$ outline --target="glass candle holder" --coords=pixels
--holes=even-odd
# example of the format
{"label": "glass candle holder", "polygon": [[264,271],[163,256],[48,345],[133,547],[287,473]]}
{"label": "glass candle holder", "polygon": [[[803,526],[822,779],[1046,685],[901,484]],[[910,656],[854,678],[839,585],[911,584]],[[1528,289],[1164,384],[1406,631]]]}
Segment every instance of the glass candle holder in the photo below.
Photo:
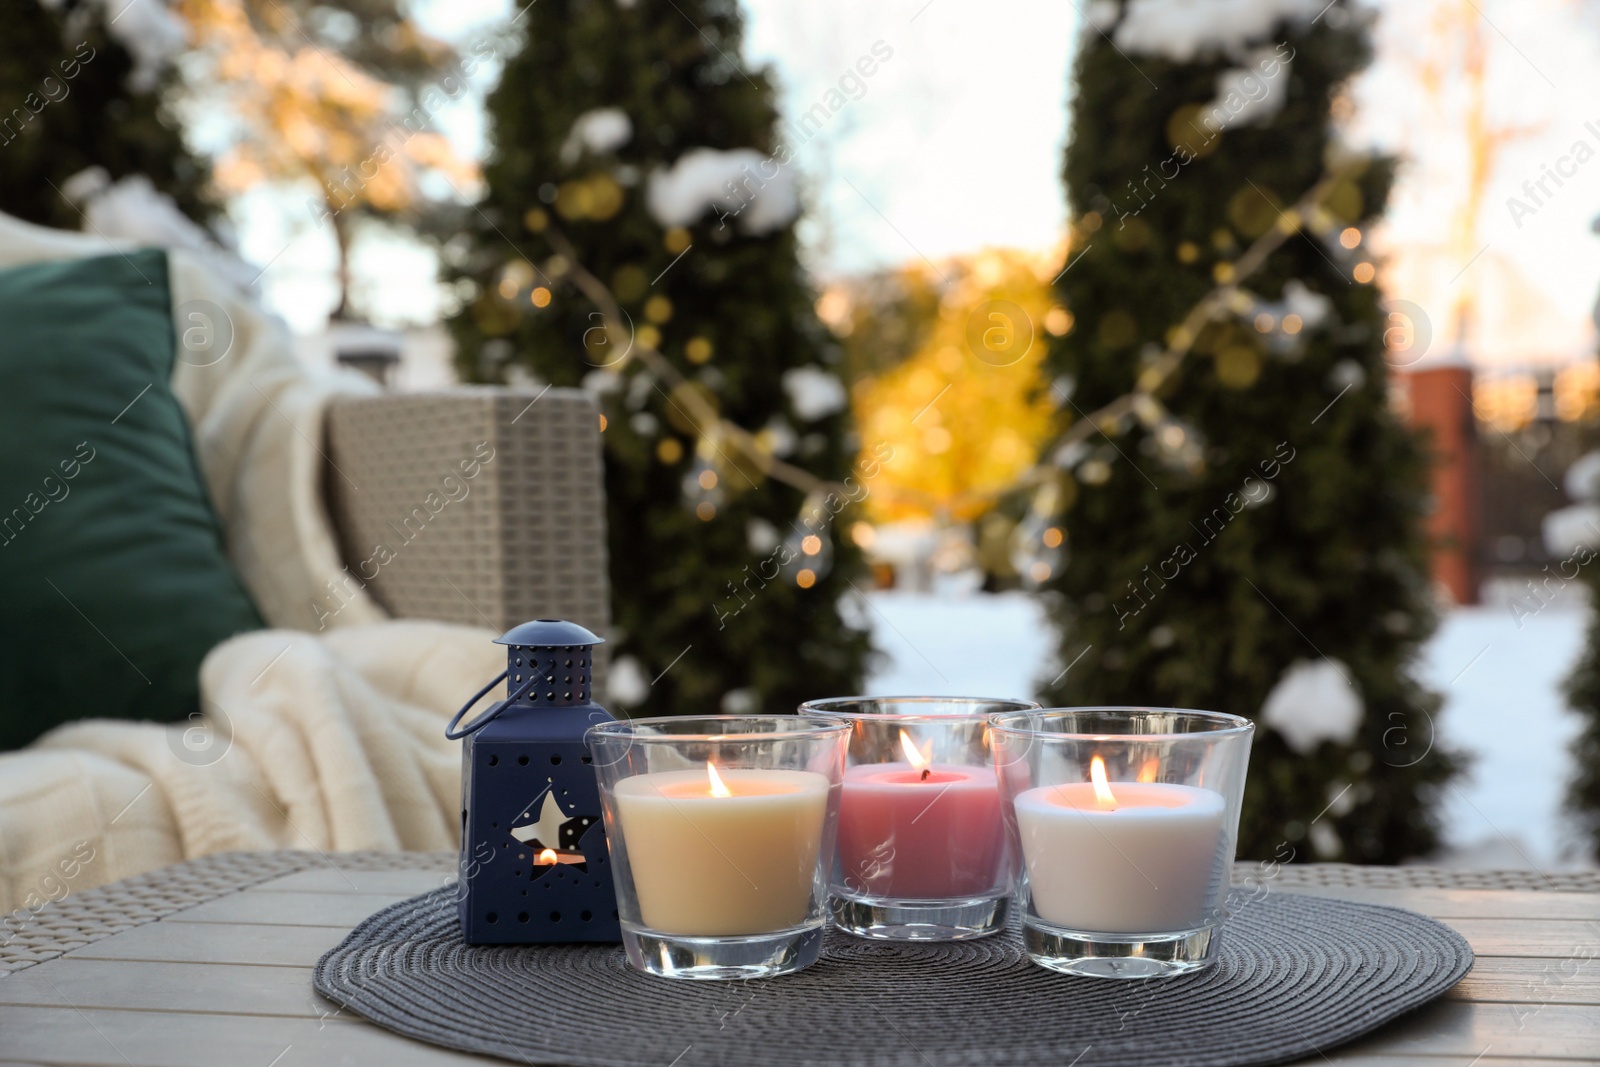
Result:
{"label": "glass candle holder", "polygon": [[1036,710],[991,718],[994,753],[1007,822],[1014,844],[1025,950],[1044,967],[1072,974],[1117,978],[1167,976],[1202,969],[1215,959],[1229,885],[1253,725],[1242,717],[1201,711],[1110,707]]}
{"label": "glass candle holder", "polygon": [[983,937],[1005,927],[1012,881],[1009,841],[1004,824],[987,723],[990,715],[1036,708],[1033,703],[982,698],[907,697],[821,699],[801,705],[802,714],[837,717],[851,724],[831,885],[831,906],[836,927],[858,936],[888,940],[940,941]]}
{"label": "glass candle holder", "polygon": [[630,964],[640,970],[667,978],[740,979],[775,976],[800,970],[817,960],[826,920],[827,866],[833,850],[848,725],[837,720],[790,716],[709,716],[605,722],[587,733],[598,781],[616,891],[622,938]]}

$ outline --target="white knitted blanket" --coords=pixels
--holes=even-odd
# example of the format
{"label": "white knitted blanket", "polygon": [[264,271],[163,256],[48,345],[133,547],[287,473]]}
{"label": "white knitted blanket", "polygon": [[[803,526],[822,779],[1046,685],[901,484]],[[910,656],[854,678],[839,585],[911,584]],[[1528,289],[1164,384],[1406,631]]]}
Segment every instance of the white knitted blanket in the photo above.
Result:
{"label": "white knitted blanket", "polygon": [[[230,849],[438,849],[455,847],[459,832],[459,749],[442,737],[443,725],[460,701],[502,668],[503,654],[484,629],[393,619],[358,589],[322,635],[277,628],[236,638],[213,650],[200,668],[204,716],[179,726],[89,720],[58,727],[21,752],[0,754],[0,938],[54,898],[187,858]],[[169,253],[172,296],[179,333],[220,308],[231,325],[234,343],[226,356],[205,366],[179,359],[172,385],[191,422],[200,465],[227,535],[227,551],[270,626],[304,625],[307,605],[342,568],[336,538],[320,498],[322,419],[329,396],[371,388],[357,376],[316,378],[295,361],[286,329],[195,254],[175,249]],[[113,249],[102,238],[42,229],[0,215],[0,265],[105,254]]]}

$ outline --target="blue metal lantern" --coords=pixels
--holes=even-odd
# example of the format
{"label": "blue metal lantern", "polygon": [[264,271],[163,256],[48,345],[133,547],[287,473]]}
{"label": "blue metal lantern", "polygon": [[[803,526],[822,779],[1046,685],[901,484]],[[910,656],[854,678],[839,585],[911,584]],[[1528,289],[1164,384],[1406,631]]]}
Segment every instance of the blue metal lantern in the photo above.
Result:
{"label": "blue metal lantern", "polygon": [[[592,648],[604,641],[574,622],[538,619],[513,628],[495,642],[507,646],[508,669],[477,693],[447,726],[446,737],[464,740],[462,786],[463,823],[459,910],[464,939],[471,944],[616,942],[620,933],[597,782],[584,736],[588,727],[613,718],[591,699]],[[465,726],[457,727],[464,715],[500,681],[507,680],[508,695]]]}

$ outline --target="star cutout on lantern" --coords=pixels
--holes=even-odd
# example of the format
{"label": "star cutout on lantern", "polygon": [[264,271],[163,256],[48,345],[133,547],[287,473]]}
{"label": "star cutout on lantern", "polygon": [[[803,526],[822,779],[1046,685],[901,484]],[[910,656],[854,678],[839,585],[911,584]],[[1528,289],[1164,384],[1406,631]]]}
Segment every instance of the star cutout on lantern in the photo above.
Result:
{"label": "star cutout on lantern", "polygon": [[[536,819],[513,826],[510,831],[511,836],[535,851],[534,877],[538,877],[557,864],[570,865],[582,870],[588,870],[580,845],[582,837],[598,820],[595,816],[573,816],[562,809],[553,790],[546,790]],[[522,818],[528,818],[530,813],[525,811]]]}
{"label": "star cutout on lantern", "polygon": [[[520,842],[538,847],[558,847],[561,825],[566,821],[567,815],[561,810],[553,790],[547,790],[535,821],[518,824],[511,829],[511,835]],[[523,818],[528,818],[529,812],[524,811]]]}

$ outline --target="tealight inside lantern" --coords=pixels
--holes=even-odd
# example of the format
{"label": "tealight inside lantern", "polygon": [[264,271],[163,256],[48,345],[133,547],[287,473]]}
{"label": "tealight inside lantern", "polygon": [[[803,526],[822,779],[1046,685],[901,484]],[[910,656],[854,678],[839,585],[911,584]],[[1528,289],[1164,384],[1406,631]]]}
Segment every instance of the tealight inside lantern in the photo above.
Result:
{"label": "tealight inside lantern", "polygon": [[581,850],[582,839],[600,820],[598,815],[569,815],[561,806],[552,787],[555,778],[549,777],[539,805],[537,819],[528,822],[529,813],[524,811],[518,824],[511,828],[509,835],[535,852],[534,865],[549,866],[559,862],[572,865],[581,870],[587,870],[587,861]]}

